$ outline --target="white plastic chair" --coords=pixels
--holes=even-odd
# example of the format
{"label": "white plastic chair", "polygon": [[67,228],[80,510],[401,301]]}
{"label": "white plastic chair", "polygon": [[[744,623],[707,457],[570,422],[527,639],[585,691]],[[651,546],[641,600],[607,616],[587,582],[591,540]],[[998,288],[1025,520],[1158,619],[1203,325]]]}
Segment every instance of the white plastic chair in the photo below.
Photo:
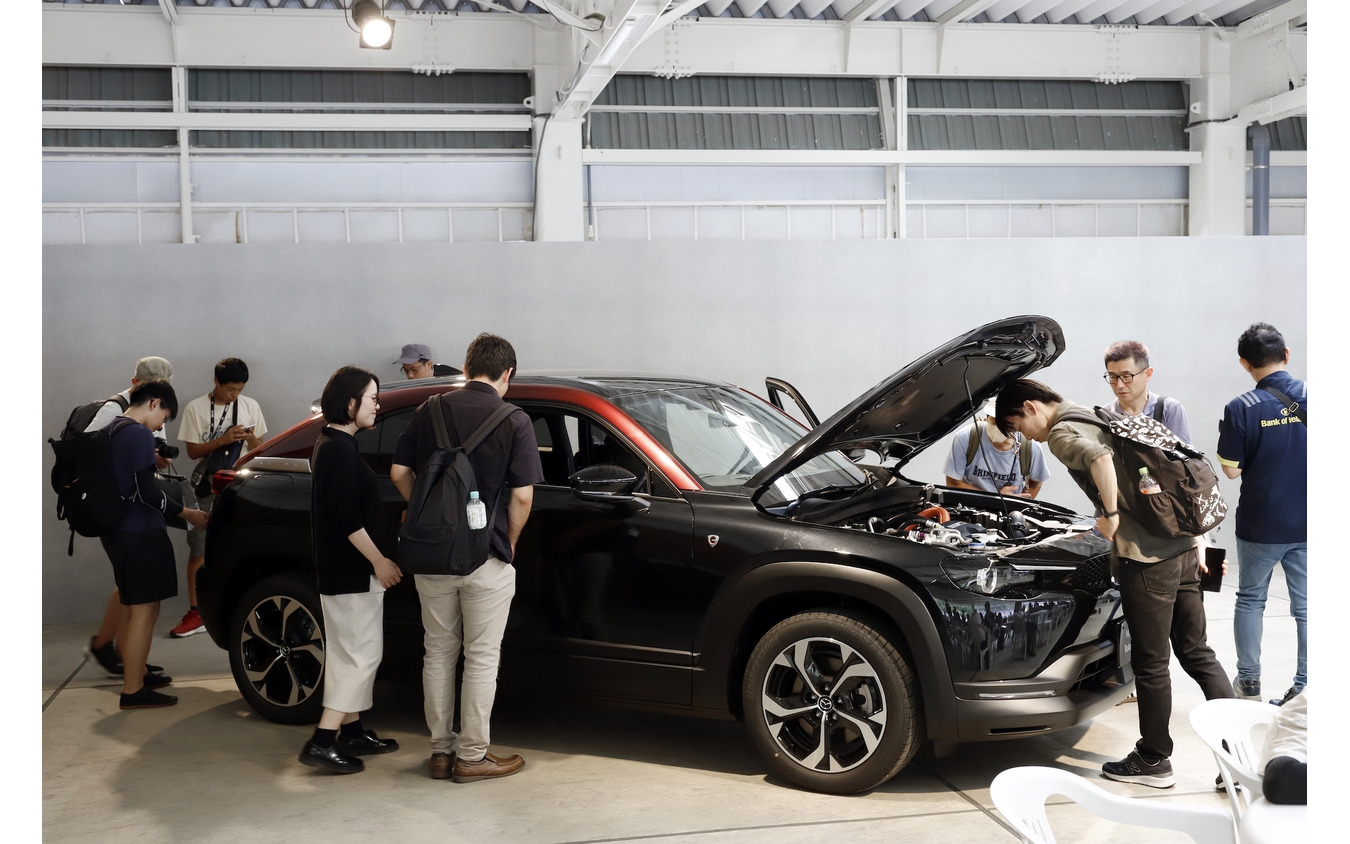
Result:
{"label": "white plastic chair", "polygon": [[[1234,825],[1239,824],[1243,815],[1253,800],[1261,796],[1263,772],[1260,756],[1265,737],[1279,711],[1276,706],[1260,701],[1236,699],[1216,699],[1204,702],[1192,710],[1189,717],[1192,727],[1213,753],[1218,763],[1231,805]],[[1234,788],[1236,782],[1242,789]]]}
{"label": "white plastic chair", "polygon": [[1046,800],[1053,795],[1062,795],[1102,818],[1128,825],[1175,830],[1186,833],[1199,844],[1235,844],[1233,820],[1225,811],[1212,808],[1181,806],[1154,800],[1141,800],[1115,795],[1068,771],[1046,767],[1018,767],[1005,770],[996,776],[990,787],[991,799],[996,807],[1029,844],[1056,844],[1045,811]]}

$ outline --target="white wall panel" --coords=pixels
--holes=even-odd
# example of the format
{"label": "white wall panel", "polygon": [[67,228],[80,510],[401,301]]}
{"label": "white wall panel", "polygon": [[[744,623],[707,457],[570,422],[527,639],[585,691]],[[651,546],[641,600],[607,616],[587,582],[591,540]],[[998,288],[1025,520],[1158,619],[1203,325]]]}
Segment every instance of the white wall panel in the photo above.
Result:
{"label": "white wall panel", "polygon": [[530,201],[533,192],[532,167],[530,161],[412,162],[328,161],[220,161],[198,159],[191,164],[195,200],[205,202],[503,202]]}
{"label": "white wall panel", "polygon": [[1188,194],[1188,170],[1183,167],[930,167],[912,165],[905,168],[906,198],[912,201],[943,199],[979,200],[984,199],[1185,199]]}
{"label": "white wall panel", "polygon": [[799,200],[880,199],[885,197],[884,167],[864,167],[690,166],[617,166],[593,165],[590,169],[591,198],[596,201],[729,200]]}
{"label": "white wall panel", "polygon": [[[1270,195],[1272,199],[1290,198],[1295,199],[1304,199],[1308,198],[1307,167],[1272,166],[1269,170],[1270,176]],[[1246,173],[1246,196],[1250,199],[1252,195],[1252,172],[1249,168]]]}
{"label": "white wall panel", "polygon": [[42,162],[42,200],[46,202],[129,203],[138,202],[178,202],[178,173],[176,161],[137,161],[115,160],[84,161],[60,159],[47,159]]}

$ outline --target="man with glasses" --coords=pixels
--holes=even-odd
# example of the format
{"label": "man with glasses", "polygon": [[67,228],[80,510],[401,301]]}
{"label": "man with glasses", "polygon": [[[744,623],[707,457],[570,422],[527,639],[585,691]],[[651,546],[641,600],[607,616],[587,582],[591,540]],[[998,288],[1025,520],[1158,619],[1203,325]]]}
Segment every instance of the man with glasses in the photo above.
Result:
{"label": "man with glasses", "polygon": [[[1141,342],[1133,340],[1122,340],[1111,344],[1104,352],[1105,372],[1103,376],[1117,398],[1106,408],[1112,412],[1130,416],[1148,415],[1161,423],[1186,443],[1192,442],[1187,415],[1180,402],[1174,398],[1155,395],[1147,389],[1154,371],[1150,364],[1148,348]],[[1137,692],[1132,692],[1122,703],[1137,703]]]}
{"label": "man with glasses", "polygon": [[1139,341],[1123,340],[1111,344],[1104,352],[1105,372],[1103,376],[1117,399],[1106,408],[1115,413],[1130,416],[1148,415],[1157,420],[1188,444],[1193,442],[1186,413],[1178,399],[1153,394],[1147,388],[1155,370],[1150,365],[1148,348]]}
{"label": "man with glasses", "polygon": [[407,344],[402,347],[401,357],[393,363],[400,366],[405,376],[409,380],[432,377],[442,377],[462,374],[460,370],[452,366],[432,363],[431,354],[428,346],[424,344]]}

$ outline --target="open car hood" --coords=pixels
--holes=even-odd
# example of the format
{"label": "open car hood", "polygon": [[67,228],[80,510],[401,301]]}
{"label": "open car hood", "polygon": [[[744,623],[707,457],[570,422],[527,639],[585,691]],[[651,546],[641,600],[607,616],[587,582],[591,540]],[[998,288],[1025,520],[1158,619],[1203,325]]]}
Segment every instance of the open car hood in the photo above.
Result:
{"label": "open car hood", "polygon": [[1027,376],[1053,362],[1064,350],[1064,336],[1058,323],[1045,316],[1027,315],[1007,318],[983,325],[937,348],[887,378],[827,419],[750,479],[745,488],[758,491],[819,454],[837,450],[869,449],[896,460],[900,467],[926,447],[953,431],[1008,383]]}

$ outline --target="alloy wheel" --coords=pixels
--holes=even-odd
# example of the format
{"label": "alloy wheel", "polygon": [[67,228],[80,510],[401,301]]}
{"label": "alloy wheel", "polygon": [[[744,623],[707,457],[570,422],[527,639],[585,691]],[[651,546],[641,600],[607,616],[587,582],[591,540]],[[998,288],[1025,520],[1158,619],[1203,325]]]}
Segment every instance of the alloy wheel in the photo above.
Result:
{"label": "alloy wheel", "polygon": [[807,769],[829,774],[847,771],[864,763],[874,754],[885,733],[889,711],[880,676],[875,667],[854,648],[833,638],[813,637],[794,640],[775,657],[765,675],[761,695],[762,714],[772,739],[786,756]]}
{"label": "alloy wheel", "polygon": [[325,664],[323,633],[318,620],[304,603],[289,595],[274,595],[257,602],[248,613],[239,632],[239,647],[244,677],[256,694],[274,706],[285,707],[299,706],[311,698],[319,687]]}

